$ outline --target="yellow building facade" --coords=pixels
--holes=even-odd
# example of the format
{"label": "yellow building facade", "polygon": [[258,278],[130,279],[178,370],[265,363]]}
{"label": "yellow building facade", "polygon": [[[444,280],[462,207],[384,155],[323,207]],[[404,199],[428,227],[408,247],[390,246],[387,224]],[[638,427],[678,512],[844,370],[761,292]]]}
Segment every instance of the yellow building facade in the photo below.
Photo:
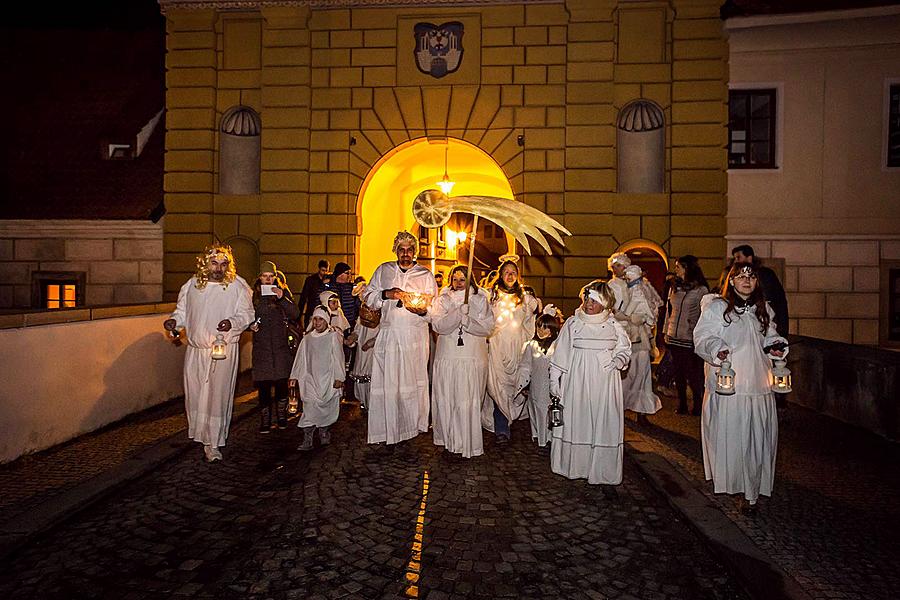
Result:
{"label": "yellow building facade", "polygon": [[[562,222],[574,234],[549,257],[540,251],[524,261],[523,275],[541,297],[573,309],[577,290],[588,280],[606,274],[606,258],[617,249],[640,248],[667,257],[690,253],[701,257],[708,276],[717,274],[725,254],[725,224],[728,52],[716,0],[627,1],[621,0],[411,2],[382,0],[283,2],[161,0],[167,23],[167,56],[164,265],[166,298],[172,298],[194,269],[194,256],[214,238],[233,243],[239,261],[274,260],[296,288],[321,258],[351,263],[366,277],[373,258],[360,249],[389,245],[399,226],[412,226],[411,200],[447,172],[457,184],[452,193],[506,196],[536,207]],[[433,37],[456,31],[451,53],[422,67],[421,51],[434,41],[416,35],[417,27]],[[256,264],[239,266],[245,275],[255,275]]]}

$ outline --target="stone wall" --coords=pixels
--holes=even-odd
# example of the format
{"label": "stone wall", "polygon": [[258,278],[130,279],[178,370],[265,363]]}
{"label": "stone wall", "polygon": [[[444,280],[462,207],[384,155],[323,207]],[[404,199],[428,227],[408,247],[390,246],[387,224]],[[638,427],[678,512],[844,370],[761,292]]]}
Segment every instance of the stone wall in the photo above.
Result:
{"label": "stone wall", "polygon": [[[193,256],[209,239],[243,236],[257,241],[261,255],[282,267],[295,288],[321,257],[353,263],[359,226],[358,194],[375,167],[404,142],[429,136],[461,138],[488,153],[505,172],[516,198],[550,214],[572,231],[564,253],[526,260],[527,279],[544,298],[567,306],[586,280],[606,273],[605,258],[623,244],[636,238],[649,240],[674,255],[692,252],[717,271],[724,253],[725,167],[727,52],[716,0],[632,3],[612,0],[580,0],[456,6],[372,8],[359,1],[354,8],[264,7],[244,12],[193,9],[190,2],[163,1],[168,25],[165,294],[170,299],[193,268]],[[665,112],[666,190],[658,194],[618,194],[616,180],[616,117],[620,108],[639,97],[653,101]],[[237,104],[253,107],[262,117],[261,193],[248,196],[225,196],[217,194],[217,126],[223,112]],[[465,22],[467,59],[459,70],[438,80],[417,72],[412,57],[412,23],[422,20],[438,24],[453,20]]]}
{"label": "stone wall", "polygon": [[20,220],[0,221],[0,308],[7,309],[41,308],[33,304],[32,274],[37,271],[76,273],[82,274],[85,286],[78,306],[90,306],[158,302],[162,297],[162,225],[141,221]]}

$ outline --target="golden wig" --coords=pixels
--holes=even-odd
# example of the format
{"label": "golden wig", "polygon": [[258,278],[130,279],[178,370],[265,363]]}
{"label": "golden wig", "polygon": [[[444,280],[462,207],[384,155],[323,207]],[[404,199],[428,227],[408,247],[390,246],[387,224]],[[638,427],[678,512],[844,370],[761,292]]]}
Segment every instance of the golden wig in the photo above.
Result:
{"label": "golden wig", "polygon": [[209,275],[210,271],[209,266],[212,259],[218,257],[222,257],[228,260],[228,266],[224,278],[222,282],[226,287],[235,280],[236,274],[236,269],[232,249],[230,246],[223,244],[214,244],[206,247],[203,253],[196,258],[197,269],[195,275],[196,280],[195,287],[198,289],[204,289],[209,281]]}

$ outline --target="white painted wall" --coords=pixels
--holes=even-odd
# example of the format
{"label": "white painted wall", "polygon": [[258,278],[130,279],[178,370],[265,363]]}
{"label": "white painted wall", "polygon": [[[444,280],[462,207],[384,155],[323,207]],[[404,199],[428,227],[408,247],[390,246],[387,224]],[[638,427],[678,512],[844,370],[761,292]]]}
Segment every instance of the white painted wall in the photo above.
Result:
{"label": "white painted wall", "polygon": [[727,239],[731,245],[750,242],[760,255],[784,259],[792,332],[859,344],[877,344],[879,327],[879,266],[883,260],[895,260],[897,243],[900,238],[900,168],[884,168],[886,82],[900,82],[900,6],[832,12],[730,19],[725,23],[729,38],[730,88],[775,87],[778,95],[778,169],[728,171]]}
{"label": "white painted wall", "polygon": [[43,449],[96,429],[132,413],[171,399],[183,394],[182,379],[184,346],[177,348],[165,339],[160,323],[168,316],[157,314],[0,330],[0,463],[12,460],[23,454]]}

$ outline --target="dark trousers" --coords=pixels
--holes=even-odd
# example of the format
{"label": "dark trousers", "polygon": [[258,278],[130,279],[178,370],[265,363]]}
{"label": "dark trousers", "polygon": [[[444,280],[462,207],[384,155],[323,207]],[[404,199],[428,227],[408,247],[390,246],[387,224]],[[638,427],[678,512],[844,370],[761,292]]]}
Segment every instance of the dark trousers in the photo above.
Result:
{"label": "dark trousers", "polygon": [[704,361],[694,352],[693,348],[686,348],[669,344],[666,350],[672,353],[674,369],[674,380],[679,400],[679,408],[686,409],[687,405],[687,386],[690,386],[693,395],[694,411],[698,411],[701,405],[705,389],[704,372]]}
{"label": "dark trousers", "polygon": [[493,413],[495,430],[494,433],[498,436],[504,436],[508,439],[511,434],[510,425],[509,421],[496,404],[495,403]]}
{"label": "dark trousers", "polygon": [[271,406],[273,400],[282,400],[287,398],[288,394],[288,379],[280,379],[278,380],[271,380],[255,381],[254,384],[258,390],[258,401],[260,406],[264,408]]}

